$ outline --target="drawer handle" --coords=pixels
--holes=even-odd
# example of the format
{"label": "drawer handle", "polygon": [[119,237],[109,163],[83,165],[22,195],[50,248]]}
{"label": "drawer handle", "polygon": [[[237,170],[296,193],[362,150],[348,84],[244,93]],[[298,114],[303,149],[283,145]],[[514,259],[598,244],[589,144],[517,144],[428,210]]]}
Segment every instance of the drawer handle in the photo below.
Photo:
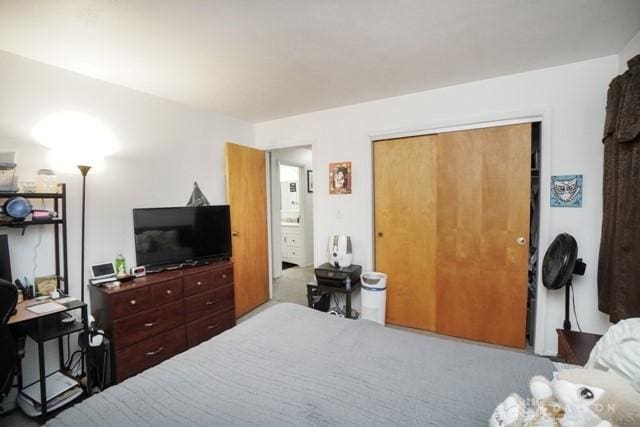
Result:
{"label": "drawer handle", "polygon": [[226,274],[222,274],[221,276],[224,280],[225,278],[226,280],[227,276]]}
{"label": "drawer handle", "polygon": [[159,321],[160,320],[156,320],[156,321],[148,323],[145,323],[144,326],[147,327],[152,327],[156,325]]}
{"label": "drawer handle", "polygon": [[147,357],[148,356],[151,356],[156,355],[162,352],[164,349],[163,347],[159,347],[158,349],[154,351],[146,352]]}
{"label": "drawer handle", "polygon": [[214,299],[212,300],[208,300],[206,303],[206,305],[210,305],[214,304],[218,302],[218,300]]}
{"label": "drawer handle", "polygon": [[167,295],[171,295],[172,293],[172,291],[171,290],[167,290],[166,293]]}
{"label": "drawer handle", "polygon": [[206,328],[209,330],[217,328],[219,324],[217,322],[216,324],[210,325]]}
{"label": "drawer handle", "polygon": [[201,286],[203,283],[201,281],[197,281],[196,284],[197,286]]}
{"label": "drawer handle", "polygon": [[136,300],[134,299],[130,301],[131,306],[132,305],[135,305],[136,304]]}

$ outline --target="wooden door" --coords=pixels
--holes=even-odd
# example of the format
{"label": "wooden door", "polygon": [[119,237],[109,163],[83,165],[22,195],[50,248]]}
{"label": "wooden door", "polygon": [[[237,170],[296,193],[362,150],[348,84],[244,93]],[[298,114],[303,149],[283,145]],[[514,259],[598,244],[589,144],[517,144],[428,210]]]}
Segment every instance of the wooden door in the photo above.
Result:
{"label": "wooden door", "polygon": [[387,322],[394,324],[436,331],[444,334],[515,347],[523,347],[525,342],[527,279],[529,245],[531,124],[524,124],[375,142],[374,149],[376,270],[388,273]]}
{"label": "wooden door", "polygon": [[375,261],[376,269],[388,275],[388,285],[386,314],[388,323],[435,331],[436,309],[436,200],[437,192],[436,181],[437,173],[436,156],[437,152],[436,135],[374,142],[375,182]]}
{"label": "wooden door", "polygon": [[525,337],[529,247],[531,124],[516,125],[438,134],[437,235],[437,311],[436,330],[440,333],[513,347],[524,347]]}
{"label": "wooden door", "polygon": [[267,213],[265,155],[263,151],[227,142],[226,152],[227,201],[230,206],[232,235],[232,245],[234,269],[235,313],[239,317],[267,301],[269,297],[268,262]]}

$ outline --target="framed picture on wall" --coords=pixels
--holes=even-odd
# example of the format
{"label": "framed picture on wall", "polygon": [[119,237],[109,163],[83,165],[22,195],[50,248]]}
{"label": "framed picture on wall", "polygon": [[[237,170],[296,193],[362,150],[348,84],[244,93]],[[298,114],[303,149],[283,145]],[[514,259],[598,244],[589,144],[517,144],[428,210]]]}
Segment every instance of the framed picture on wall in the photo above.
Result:
{"label": "framed picture on wall", "polygon": [[351,186],[352,169],[351,162],[337,162],[329,164],[329,193],[334,195],[345,194],[351,194],[352,191]]}
{"label": "framed picture on wall", "polygon": [[313,171],[311,170],[307,170],[307,192],[309,193],[313,193]]}
{"label": "framed picture on wall", "polygon": [[575,175],[567,175],[551,176],[551,207],[582,207],[583,177],[580,173]]}

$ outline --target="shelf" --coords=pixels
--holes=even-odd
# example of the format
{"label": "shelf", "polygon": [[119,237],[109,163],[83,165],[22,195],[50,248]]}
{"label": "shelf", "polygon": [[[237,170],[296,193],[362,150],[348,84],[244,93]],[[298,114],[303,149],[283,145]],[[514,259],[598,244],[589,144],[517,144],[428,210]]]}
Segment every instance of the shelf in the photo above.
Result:
{"label": "shelf", "polygon": [[50,225],[52,224],[57,225],[65,223],[63,219],[50,219],[48,220],[32,220],[18,221],[4,222],[0,222],[0,227],[19,228],[23,228],[31,226],[44,225]]}
{"label": "shelf", "polygon": [[[37,322],[42,321],[42,332],[41,337],[42,342],[48,341],[52,339],[68,335],[76,332],[80,332],[84,330],[84,326],[82,322],[77,320],[68,325],[62,325],[59,319],[59,316],[52,315],[45,318],[34,319],[33,321],[26,323],[24,328],[26,332],[34,341],[38,342],[37,327]],[[65,311],[55,313],[53,314],[63,313]]]}
{"label": "shelf", "polygon": [[27,193],[21,192],[0,192],[0,198],[21,197],[29,199],[61,199],[64,195],[61,193]]}

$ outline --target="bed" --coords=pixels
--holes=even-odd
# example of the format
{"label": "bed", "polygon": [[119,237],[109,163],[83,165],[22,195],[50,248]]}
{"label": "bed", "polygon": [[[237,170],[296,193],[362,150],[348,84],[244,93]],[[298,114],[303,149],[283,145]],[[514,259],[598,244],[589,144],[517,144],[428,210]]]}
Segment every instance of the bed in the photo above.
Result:
{"label": "bed", "polygon": [[407,425],[462,426],[485,425],[496,405],[512,392],[528,395],[528,379],[535,374],[550,375],[554,369],[552,363],[546,359],[519,352],[386,328],[369,321],[343,319],[294,304],[283,303],[274,306],[218,336],[163,363],[85,400],[49,421],[48,426],[113,426],[148,425],[158,426],[239,425]]}

